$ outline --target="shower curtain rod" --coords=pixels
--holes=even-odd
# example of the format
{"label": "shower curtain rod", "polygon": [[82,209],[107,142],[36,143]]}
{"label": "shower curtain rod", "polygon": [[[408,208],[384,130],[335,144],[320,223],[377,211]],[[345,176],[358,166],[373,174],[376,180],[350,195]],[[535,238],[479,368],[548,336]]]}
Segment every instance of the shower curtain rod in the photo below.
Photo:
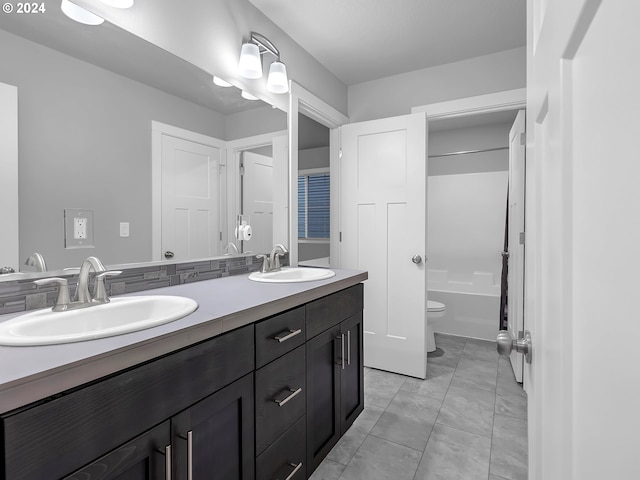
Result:
{"label": "shower curtain rod", "polygon": [[493,151],[507,150],[510,148],[507,146],[505,147],[501,147],[485,149],[475,150],[471,150],[454,152],[441,154],[430,156],[427,158],[436,158],[443,157],[460,155],[476,153],[492,152]]}

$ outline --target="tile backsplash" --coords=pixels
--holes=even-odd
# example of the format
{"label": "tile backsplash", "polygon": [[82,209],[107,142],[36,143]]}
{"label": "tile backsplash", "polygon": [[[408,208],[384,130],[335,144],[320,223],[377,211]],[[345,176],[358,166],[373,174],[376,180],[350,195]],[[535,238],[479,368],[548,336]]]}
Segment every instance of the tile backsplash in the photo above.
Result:
{"label": "tile backsplash", "polygon": [[[159,265],[141,266],[123,270],[122,274],[106,279],[107,295],[117,295],[165,287],[247,273],[259,270],[262,262],[254,256],[243,256],[241,257],[217,258],[211,260]],[[53,306],[57,293],[57,287],[53,286],[39,287],[30,280],[12,280],[0,282],[0,314],[13,313]],[[75,292],[78,274],[63,275],[68,281],[71,294]],[[288,265],[288,254],[281,261],[283,265]]]}

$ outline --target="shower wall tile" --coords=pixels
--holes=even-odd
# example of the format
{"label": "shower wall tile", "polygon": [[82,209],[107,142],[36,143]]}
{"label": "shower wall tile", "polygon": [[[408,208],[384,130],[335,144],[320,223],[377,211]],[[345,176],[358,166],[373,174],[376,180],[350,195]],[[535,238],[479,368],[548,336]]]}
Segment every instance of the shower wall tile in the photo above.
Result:
{"label": "shower wall tile", "polygon": [[[253,256],[224,258],[174,264],[154,265],[124,269],[120,275],[106,279],[107,294],[112,295],[139,292],[159,288],[243,274],[259,270],[261,262]],[[0,282],[0,314],[17,313],[29,310],[53,306],[55,300],[57,296],[57,286],[46,286],[38,287],[30,280]],[[72,296],[76,289],[78,274],[71,273],[62,276],[68,280],[70,292]],[[288,254],[281,259],[282,266],[288,265]]]}

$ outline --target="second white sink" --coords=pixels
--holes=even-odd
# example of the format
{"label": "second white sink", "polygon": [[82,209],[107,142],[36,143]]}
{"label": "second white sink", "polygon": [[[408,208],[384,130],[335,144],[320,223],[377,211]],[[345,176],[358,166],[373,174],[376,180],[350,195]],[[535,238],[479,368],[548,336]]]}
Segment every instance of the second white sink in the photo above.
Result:
{"label": "second white sink", "polygon": [[109,303],[70,311],[54,312],[50,309],[34,311],[0,323],[0,345],[19,346],[45,345],[69,343],[113,336],[145,329],[172,322],[189,314],[196,310],[198,306],[197,302],[189,298],[177,296],[161,296],[137,296],[112,298]]}
{"label": "second white sink", "polygon": [[335,276],[335,272],[331,270],[322,268],[315,268],[285,267],[277,271],[264,273],[259,272],[255,272],[249,275],[249,279],[257,282],[274,283],[293,283],[328,279]]}

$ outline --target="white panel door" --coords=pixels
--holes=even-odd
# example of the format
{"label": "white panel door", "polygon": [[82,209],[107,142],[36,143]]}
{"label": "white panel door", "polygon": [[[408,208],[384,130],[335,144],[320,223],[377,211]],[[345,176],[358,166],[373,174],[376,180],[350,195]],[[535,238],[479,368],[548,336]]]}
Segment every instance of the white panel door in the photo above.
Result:
{"label": "white panel door", "polygon": [[[517,115],[509,135],[509,194],[508,217],[508,242],[509,246],[508,269],[507,281],[508,285],[508,329],[513,339],[517,339],[520,332],[524,332],[524,263],[525,247],[520,237],[525,231],[525,145],[524,141],[525,129],[525,111],[521,110]],[[523,356],[514,351],[511,355],[511,364],[517,381],[523,383]]]}
{"label": "white panel door", "polygon": [[[341,267],[366,270],[370,275],[365,287],[364,324],[364,362],[367,366],[421,378],[426,377],[426,268],[424,263],[426,248],[426,198],[427,122],[425,113],[409,115],[342,126],[341,193]],[[418,254],[423,261],[417,264],[411,261]]]}
{"label": "white panel door", "polygon": [[18,108],[17,87],[0,83],[0,216],[0,223],[2,230],[0,237],[0,267],[10,267],[19,272],[19,248],[18,195]]}
{"label": "white panel door", "polygon": [[533,480],[587,480],[640,478],[638,455],[638,432],[640,428],[640,371],[634,339],[640,337],[640,322],[637,315],[640,230],[638,218],[640,202],[638,146],[640,91],[640,30],[637,26],[640,10],[639,2],[610,2],[598,0],[571,0],[560,2],[538,0],[528,3],[528,138],[533,133],[532,151],[527,151],[527,233],[526,280],[525,308],[527,327],[533,334],[533,362],[524,369],[529,401],[529,478]]}
{"label": "white panel door", "polygon": [[[162,135],[162,251],[166,258],[181,261],[212,257],[220,254],[220,210],[219,187],[219,169],[221,149],[167,135]],[[174,256],[170,257],[166,252],[172,252]]]}
{"label": "white panel door", "polygon": [[242,153],[243,172],[242,177],[242,214],[248,217],[253,230],[252,238],[248,241],[244,242],[243,251],[251,251],[257,253],[270,252],[273,246],[273,203],[274,189],[273,158],[252,152],[246,151]]}

